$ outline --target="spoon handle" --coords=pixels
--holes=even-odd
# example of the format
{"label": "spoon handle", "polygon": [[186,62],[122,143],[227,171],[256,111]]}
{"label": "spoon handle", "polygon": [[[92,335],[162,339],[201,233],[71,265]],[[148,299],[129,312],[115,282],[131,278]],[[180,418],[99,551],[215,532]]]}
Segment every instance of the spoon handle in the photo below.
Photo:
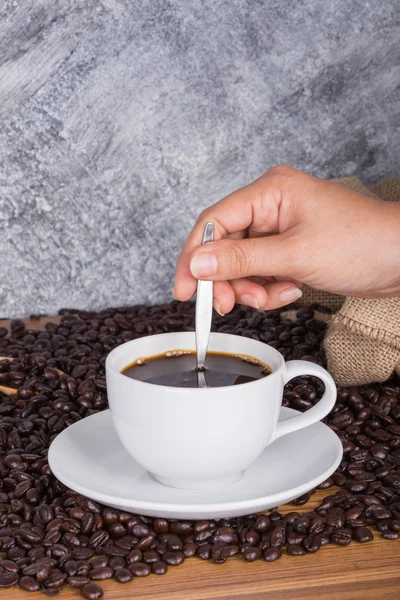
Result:
{"label": "spoon handle", "polygon": [[[212,317],[213,299],[213,281],[208,281],[198,280],[197,288],[195,324],[196,334],[197,368],[200,369],[204,368],[204,364],[209,341]],[[203,244],[214,241],[214,224],[210,222],[206,224],[203,239]]]}

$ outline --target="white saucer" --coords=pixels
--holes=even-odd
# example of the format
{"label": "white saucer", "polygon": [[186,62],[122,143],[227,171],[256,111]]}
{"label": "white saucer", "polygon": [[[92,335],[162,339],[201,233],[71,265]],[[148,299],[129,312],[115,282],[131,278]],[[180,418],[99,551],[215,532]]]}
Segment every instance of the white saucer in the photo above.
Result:
{"label": "white saucer", "polygon": [[[335,471],[342,458],[342,445],[338,437],[325,425],[320,422],[280,438],[264,450],[260,457],[246,470],[242,478],[231,485],[213,490],[182,490],[166,487],[152,479],[146,471],[130,457],[120,442],[114,429],[110,412],[107,410],[84,419],[67,428],[53,442],[49,450],[48,458],[51,470],[58,479],[69,488],[96,501],[118,509],[150,516],[183,519],[198,519],[230,517],[256,513],[289,502],[317,486]],[[299,412],[286,408],[281,408],[281,420],[295,416]]]}

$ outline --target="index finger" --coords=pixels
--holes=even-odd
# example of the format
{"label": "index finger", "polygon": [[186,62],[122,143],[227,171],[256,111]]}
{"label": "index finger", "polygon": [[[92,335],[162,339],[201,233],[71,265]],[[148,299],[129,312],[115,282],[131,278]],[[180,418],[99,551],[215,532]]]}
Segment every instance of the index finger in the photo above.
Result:
{"label": "index finger", "polygon": [[194,226],[185,244],[177,262],[174,292],[175,299],[186,301],[195,293],[197,281],[191,273],[190,268],[191,255],[196,248],[201,245],[205,226],[207,222],[214,222],[214,242],[229,236],[230,237],[241,238],[246,236],[249,227],[262,228],[265,233],[273,231],[276,227],[277,223],[276,215],[277,211],[271,211],[275,204],[274,199],[275,194],[266,194],[265,176],[227,196],[201,213]]}

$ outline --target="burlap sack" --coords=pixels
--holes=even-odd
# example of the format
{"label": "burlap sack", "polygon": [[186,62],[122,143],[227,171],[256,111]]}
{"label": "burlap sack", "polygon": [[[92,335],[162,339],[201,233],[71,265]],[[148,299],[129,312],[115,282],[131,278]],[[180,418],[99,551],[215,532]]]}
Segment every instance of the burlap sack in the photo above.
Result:
{"label": "burlap sack", "polygon": [[[343,386],[356,385],[387,380],[395,370],[400,374],[400,297],[383,299],[347,298],[306,288],[300,303],[307,305],[315,303],[325,305],[336,311],[329,326],[324,343],[327,356],[328,369],[338,384]],[[400,176],[391,180],[366,188],[355,178],[345,178],[336,182],[355,191],[374,197],[389,201],[400,201]]]}

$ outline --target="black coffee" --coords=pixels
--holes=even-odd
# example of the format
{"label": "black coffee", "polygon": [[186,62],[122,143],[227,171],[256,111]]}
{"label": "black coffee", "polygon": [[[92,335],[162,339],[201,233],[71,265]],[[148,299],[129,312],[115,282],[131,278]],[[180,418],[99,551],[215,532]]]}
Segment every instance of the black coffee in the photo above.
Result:
{"label": "black coffee", "polygon": [[[122,373],[134,379],[159,385],[177,387],[194,388],[198,387],[198,377],[196,367],[196,352],[176,350],[160,355],[152,356],[144,359],[140,359],[123,369]],[[208,387],[220,387],[237,385],[249,382],[265,377],[271,373],[271,368],[252,357],[214,352],[208,352],[204,372]]]}

